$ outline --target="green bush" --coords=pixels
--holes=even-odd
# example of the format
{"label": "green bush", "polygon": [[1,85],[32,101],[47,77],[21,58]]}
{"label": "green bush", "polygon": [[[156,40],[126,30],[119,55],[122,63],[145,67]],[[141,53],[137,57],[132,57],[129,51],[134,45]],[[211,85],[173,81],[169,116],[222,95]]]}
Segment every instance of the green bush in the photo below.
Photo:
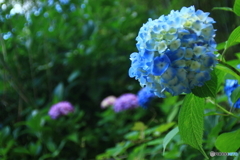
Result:
{"label": "green bush", "polygon": [[[23,13],[9,14],[13,12],[13,1],[1,2],[0,15],[0,111],[0,159],[61,159],[83,160],[104,159],[192,159],[204,159],[200,152],[186,145],[177,132],[178,121],[177,116],[184,96],[173,97],[169,96],[165,99],[156,99],[148,109],[139,108],[118,113],[114,112],[111,107],[104,110],[99,107],[102,99],[109,95],[119,96],[124,93],[137,93],[140,89],[138,82],[128,76],[128,70],[130,66],[129,54],[136,51],[136,37],[140,28],[150,17],[154,19],[163,14],[168,14],[172,9],[178,10],[183,6],[193,5],[205,11],[211,12],[211,16],[217,21],[215,26],[218,30],[216,39],[218,43],[226,41],[231,31],[239,25],[239,20],[233,13],[219,10],[212,10],[213,7],[233,7],[233,1],[184,1],[172,0],[153,1],[87,0],[56,0],[48,1],[18,1],[22,5],[30,4]],[[237,119],[229,117],[223,117],[216,107],[212,104],[207,104],[205,110],[203,144],[203,148],[207,154],[213,150],[217,151],[215,144],[217,137],[222,133],[233,131],[239,128]],[[75,112],[52,121],[47,112],[51,106],[60,101],[70,101],[75,108]],[[222,83],[215,101],[226,107],[227,98],[222,91]],[[227,54],[226,58],[229,64],[233,66],[239,63],[239,54]],[[236,53],[238,48],[236,46],[229,49],[230,53]],[[164,138],[172,130],[169,141]],[[228,74],[225,78],[232,77]]]}

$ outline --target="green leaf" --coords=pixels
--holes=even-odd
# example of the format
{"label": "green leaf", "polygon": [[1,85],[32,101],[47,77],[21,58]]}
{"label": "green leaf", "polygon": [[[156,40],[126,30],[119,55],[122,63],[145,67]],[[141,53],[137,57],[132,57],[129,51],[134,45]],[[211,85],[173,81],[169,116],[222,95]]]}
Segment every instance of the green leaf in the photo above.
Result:
{"label": "green leaf", "polygon": [[150,146],[154,146],[159,145],[163,143],[163,138],[158,138],[153,140],[152,140],[146,143],[146,145]]}
{"label": "green leaf", "polygon": [[13,139],[11,139],[11,140],[7,142],[7,146],[3,147],[1,146],[3,146],[0,142],[0,147],[1,145],[0,150],[0,158],[1,156],[2,155],[7,155],[8,152],[11,148],[12,150],[13,145],[15,144],[15,140]]}
{"label": "green leaf", "polygon": [[238,16],[240,16],[240,0],[235,0],[235,2],[233,8],[234,13]]}
{"label": "green leaf", "polygon": [[33,132],[38,135],[35,136],[40,136],[37,134],[39,134],[38,132],[42,130],[42,123],[41,125],[42,121],[42,116],[43,115],[39,114],[38,113],[35,109],[32,114],[33,115],[26,123],[26,124],[30,129],[31,127],[31,132]]}
{"label": "green leaf", "polygon": [[218,51],[224,49],[225,48],[226,42],[224,42],[217,44],[217,47],[216,48]]}
{"label": "green leaf", "polygon": [[73,72],[72,73],[68,78],[68,82],[70,83],[77,78],[80,74],[81,73],[77,70]]}
{"label": "green leaf", "polygon": [[137,122],[133,124],[135,125],[133,126],[132,130],[141,131],[146,129],[148,127],[144,125],[145,124],[141,122]]}
{"label": "green leaf", "polygon": [[216,68],[214,69],[215,71],[215,73],[217,77],[217,93],[219,91],[221,86],[224,81],[225,75],[226,77],[226,72],[223,72],[223,71]]}
{"label": "green leaf", "polygon": [[191,146],[196,149],[198,149],[208,160],[208,158],[202,147],[203,130],[204,118],[204,103],[205,103],[204,99],[193,95],[194,94],[188,94],[184,99],[182,107],[181,107],[178,119],[179,125],[179,132],[181,137],[183,141]]}
{"label": "green leaf", "polygon": [[137,140],[140,134],[138,131],[132,131],[134,132],[130,132],[125,135],[124,138],[130,140]]}
{"label": "green leaf", "polygon": [[28,150],[29,148],[29,153],[34,156],[35,155],[37,155],[41,152],[42,148],[42,144],[41,146],[40,142],[34,143],[31,142],[29,145]]}
{"label": "green leaf", "polygon": [[168,112],[167,123],[172,122],[177,115],[178,115],[179,109],[181,107],[178,107],[182,104],[182,100],[178,101],[177,104],[176,102],[174,106],[173,104],[173,108],[172,106],[171,110],[169,114]]}
{"label": "green leaf", "polygon": [[18,148],[14,148],[13,150],[15,153],[26,154],[31,154],[29,152],[26,148],[22,147],[16,147]]}
{"label": "green leaf", "polygon": [[157,127],[155,131],[161,132],[162,133],[166,131],[172,127],[174,124],[175,126],[175,122],[171,122],[169,123],[163,124],[158,127]]}
{"label": "green leaf", "polygon": [[210,80],[205,82],[205,84],[201,87],[197,87],[197,86],[192,89],[192,93],[197,96],[202,98],[207,97],[213,97],[213,99],[216,95],[217,91],[217,86],[218,82],[217,84],[218,79],[216,74],[214,69],[211,73],[211,78]]}
{"label": "green leaf", "polygon": [[224,133],[218,136],[215,144],[218,150],[222,152],[236,152],[240,147],[240,140],[239,142],[240,136],[240,129],[237,130],[232,132]]}
{"label": "green leaf", "polygon": [[54,152],[57,148],[56,144],[53,142],[52,143],[52,139],[51,141],[47,141],[46,145],[48,149],[50,152]]}
{"label": "green leaf", "polygon": [[228,47],[238,44],[236,43],[240,43],[240,26],[238,27],[232,31],[232,32],[229,37],[225,47],[225,49],[230,48]]}
{"label": "green leaf", "polygon": [[63,99],[64,89],[64,85],[61,81],[54,90],[54,96],[58,99],[56,100],[61,101]]}
{"label": "green leaf", "polygon": [[172,139],[179,131],[178,127],[177,127],[173,129],[164,137],[163,142],[163,155],[165,151],[167,145]]}
{"label": "green leaf", "polygon": [[240,97],[240,87],[238,87],[232,92],[231,97],[231,99],[234,104]]}
{"label": "green leaf", "polygon": [[222,128],[224,124],[223,122],[225,121],[219,121],[219,123],[211,129],[211,130],[208,134],[207,145],[206,143],[205,149],[212,149],[214,147],[214,143],[215,143],[217,137],[222,130]]}
{"label": "green leaf", "polygon": [[216,67],[218,69],[224,72],[232,75],[233,76],[240,82],[240,78],[239,75],[227,67],[219,63]]}
{"label": "green leaf", "polygon": [[214,7],[213,10],[218,10],[231,11],[232,13],[233,9],[229,7]]}
{"label": "green leaf", "polygon": [[79,141],[77,133],[74,133],[72,134],[68,136],[67,135],[67,139],[72,141],[76,143],[80,142]]}

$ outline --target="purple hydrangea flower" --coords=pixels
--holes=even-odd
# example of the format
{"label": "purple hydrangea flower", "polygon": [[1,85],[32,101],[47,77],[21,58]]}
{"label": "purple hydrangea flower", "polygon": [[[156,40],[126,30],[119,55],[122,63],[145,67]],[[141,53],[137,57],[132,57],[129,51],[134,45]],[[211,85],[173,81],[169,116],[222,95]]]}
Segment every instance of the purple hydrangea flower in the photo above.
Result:
{"label": "purple hydrangea flower", "polygon": [[69,113],[74,111],[74,109],[72,105],[70,105],[72,104],[66,101],[61,101],[63,102],[60,102],[56,104],[53,105],[50,109],[48,113],[52,119],[56,119],[61,116],[63,115],[67,115]]}
{"label": "purple hydrangea flower", "polygon": [[116,100],[116,97],[114,96],[109,96],[105,98],[104,98],[101,103],[101,108],[105,108],[109,106],[113,105]]}
{"label": "purple hydrangea flower", "polygon": [[138,93],[138,97],[139,105],[144,108],[147,108],[149,105],[151,101],[154,97],[156,97],[154,93],[150,92],[148,88],[144,87],[146,88],[142,88]]}
{"label": "purple hydrangea flower", "polygon": [[139,106],[138,101],[138,99],[136,95],[131,93],[128,93],[124,94],[117,98],[114,104],[114,107],[113,108],[115,112],[118,112],[126,110],[131,109],[137,108]]}
{"label": "purple hydrangea flower", "polygon": [[225,83],[225,85],[224,90],[227,96],[228,96],[228,100],[231,107],[232,106],[235,108],[239,108],[240,110],[240,97],[235,103],[234,105],[231,99],[232,92],[237,88],[240,87],[240,85],[239,85],[237,80],[227,79]]}

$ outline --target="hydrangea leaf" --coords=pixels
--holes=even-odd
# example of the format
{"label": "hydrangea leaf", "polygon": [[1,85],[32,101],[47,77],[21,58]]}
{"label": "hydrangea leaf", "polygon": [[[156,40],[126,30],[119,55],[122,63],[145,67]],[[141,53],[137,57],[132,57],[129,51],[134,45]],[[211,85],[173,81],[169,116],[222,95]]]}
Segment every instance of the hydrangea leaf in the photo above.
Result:
{"label": "hydrangea leaf", "polygon": [[240,82],[240,76],[235,72],[229,68],[225,66],[220,63],[215,67],[218,69],[224,72],[232,75],[233,76]]}
{"label": "hydrangea leaf", "polygon": [[235,0],[234,7],[233,5],[233,10],[236,15],[240,16],[240,0]]}
{"label": "hydrangea leaf", "polygon": [[163,142],[163,155],[165,151],[167,145],[172,139],[179,131],[178,127],[177,127],[173,129],[164,137]]}
{"label": "hydrangea leaf", "polygon": [[225,47],[225,49],[229,48],[229,47],[237,44],[240,43],[240,26],[238,27],[237,28],[233,30],[229,37]]}
{"label": "hydrangea leaf", "polygon": [[161,132],[162,133],[166,131],[172,127],[174,124],[175,126],[175,122],[171,122],[169,123],[163,124],[158,127],[157,127],[155,131]]}
{"label": "hydrangea leaf", "polygon": [[217,92],[220,91],[222,83],[224,82],[224,79],[227,73],[220,70],[216,68],[214,69],[217,77]]}
{"label": "hydrangea leaf", "polygon": [[193,94],[188,94],[184,99],[179,115],[178,120],[179,124],[178,126],[180,135],[183,141],[191,146],[196,149],[198,149],[208,160],[208,158],[202,147],[203,130],[204,120],[204,104],[205,102],[203,98],[198,97]]}
{"label": "hydrangea leaf", "polygon": [[218,85],[218,81],[217,83],[218,79],[217,76],[215,72],[215,71],[214,69],[211,73],[211,78],[210,80],[205,82],[205,83],[202,87],[198,87],[196,86],[193,90],[192,88],[192,93],[197,96],[202,98],[207,97],[215,97],[217,92]]}
{"label": "hydrangea leaf", "polygon": [[232,92],[231,97],[231,99],[234,104],[240,97],[240,87],[238,87]]}
{"label": "hydrangea leaf", "polygon": [[223,43],[218,43],[216,48],[218,51],[221,50],[225,48],[226,42],[221,42]]}
{"label": "hydrangea leaf", "polygon": [[54,99],[55,97],[54,101],[55,99],[54,103],[59,101],[63,99],[64,91],[64,84],[61,82],[55,87],[54,92]]}
{"label": "hydrangea leaf", "polygon": [[237,151],[240,147],[240,140],[239,142],[240,136],[240,129],[237,130],[232,132],[224,133],[220,135],[217,137],[216,142],[215,144],[217,149],[222,152],[233,152]]}

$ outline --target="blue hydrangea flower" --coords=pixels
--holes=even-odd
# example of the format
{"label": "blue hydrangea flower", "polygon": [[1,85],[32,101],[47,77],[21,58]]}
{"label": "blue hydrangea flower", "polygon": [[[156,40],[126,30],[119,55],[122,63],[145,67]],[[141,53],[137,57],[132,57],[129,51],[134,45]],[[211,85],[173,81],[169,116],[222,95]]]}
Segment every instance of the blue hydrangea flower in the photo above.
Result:
{"label": "blue hydrangea flower", "polygon": [[240,87],[240,85],[239,85],[237,80],[227,79],[225,83],[225,85],[224,90],[226,95],[227,95],[230,106],[233,106],[235,108],[239,108],[240,110],[240,97],[234,104],[234,106],[232,101],[231,98],[232,93],[236,88]]}
{"label": "blue hydrangea flower", "polygon": [[137,95],[138,97],[139,105],[144,108],[147,108],[149,105],[151,101],[155,96],[156,98],[155,94],[151,93],[148,88],[145,87],[143,88],[139,91]]}
{"label": "blue hydrangea flower", "polygon": [[172,11],[168,16],[162,16],[155,20],[149,19],[148,22],[141,27],[137,37],[137,42],[136,46],[138,50],[130,55],[131,65],[129,72],[129,76],[137,79],[142,87],[146,86],[149,90],[159,97],[165,97],[165,92],[169,92],[174,96],[183,93],[190,93],[195,86],[203,86],[205,82],[211,79],[210,73],[217,62],[215,53],[216,49],[216,44],[214,40],[215,35],[215,31],[212,24],[216,22],[212,18],[208,17],[209,13],[199,10],[195,11],[194,5],[190,7],[184,7],[179,11]]}
{"label": "blue hydrangea flower", "polygon": [[124,94],[117,98],[114,104],[114,107],[113,108],[115,112],[120,112],[125,110],[137,108],[139,106],[138,102],[138,98],[135,94],[129,93],[125,93],[127,94]]}
{"label": "blue hydrangea flower", "polygon": [[55,104],[52,106],[51,107],[48,113],[52,119],[56,119],[61,116],[64,115],[70,114],[69,113],[74,111],[74,109],[72,105],[70,105],[72,104],[66,101],[61,101],[63,102],[60,102],[56,104]]}
{"label": "blue hydrangea flower", "polygon": [[240,64],[239,65],[238,63],[237,68],[240,69]]}

